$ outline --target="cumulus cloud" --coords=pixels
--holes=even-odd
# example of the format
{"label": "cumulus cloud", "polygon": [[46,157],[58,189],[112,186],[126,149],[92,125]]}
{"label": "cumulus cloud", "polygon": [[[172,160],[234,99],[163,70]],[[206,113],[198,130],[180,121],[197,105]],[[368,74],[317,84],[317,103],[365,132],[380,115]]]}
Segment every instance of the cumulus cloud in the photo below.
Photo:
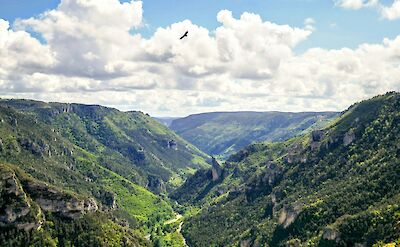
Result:
{"label": "cumulus cloud", "polygon": [[391,6],[381,6],[381,8],[380,8],[382,16],[387,19],[392,20],[399,19],[400,17],[400,0],[394,0],[394,1]]}
{"label": "cumulus cloud", "polygon": [[[216,17],[220,25],[213,31],[186,20],[156,30],[150,38],[143,38],[136,30],[142,26],[142,2],[135,1],[121,3],[117,0],[62,0],[59,6],[36,17],[16,21],[12,27],[4,20],[0,20],[0,87],[3,97],[23,97],[43,100],[103,104],[128,110],[133,109],[143,110],[159,115],[181,115],[198,112],[221,110],[285,110],[289,111],[318,110],[341,110],[355,101],[390,90],[399,90],[400,37],[392,40],[386,39],[379,44],[362,44],[356,49],[329,50],[318,48],[310,49],[301,54],[294,53],[295,47],[313,34],[315,21],[311,18],[304,19],[303,28],[276,24],[262,19],[258,14],[244,13],[238,18],[234,18],[231,11],[221,10]],[[182,41],[178,38],[188,29],[190,35]],[[34,32],[44,38],[42,43],[29,33]]]}
{"label": "cumulus cloud", "polygon": [[390,20],[395,20],[400,18],[400,0],[393,0],[393,3],[389,5],[384,5],[383,1],[375,0],[335,0],[335,5],[346,9],[353,9],[357,10],[362,8],[371,7],[376,9],[380,14],[382,18]]}

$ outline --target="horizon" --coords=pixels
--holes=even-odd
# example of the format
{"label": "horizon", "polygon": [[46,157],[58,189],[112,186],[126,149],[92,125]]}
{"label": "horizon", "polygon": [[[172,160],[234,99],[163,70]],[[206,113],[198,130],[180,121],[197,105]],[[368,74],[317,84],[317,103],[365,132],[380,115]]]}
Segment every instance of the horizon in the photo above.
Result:
{"label": "horizon", "polygon": [[[342,111],[352,104],[389,91],[400,91],[400,74],[398,66],[400,57],[400,15],[400,1],[376,0],[335,0],[322,2],[313,0],[281,1],[209,1],[188,2],[173,0],[173,4],[153,1],[125,1],[112,0],[94,1],[62,0],[22,1],[3,0],[0,13],[0,59],[0,97],[11,98],[26,98],[43,101],[71,102],[109,106],[123,111],[135,109],[146,112],[153,116],[186,116],[205,112],[260,111],[302,112],[309,111]],[[179,41],[184,31],[189,31],[188,36]]]}
{"label": "horizon", "polygon": [[[341,111],[286,111],[272,110],[260,111],[248,110],[216,111],[192,113],[188,115],[176,116],[156,116],[144,111],[140,109],[134,109],[122,110],[115,107],[104,105],[93,103],[94,104],[88,103],[67,102],[53,101],[46,101],[27,98],[6,98],[0,97],[0,101],[3,100],[16,100],[31,101],[49,104],[55,103],[64,104],[73,104],[87,106],[97,106],[104,107],[117,110],[123,112],[141,112],[149,115],[153,118],[162,119],[175,119],[186,118],[191,116],[207,114],[242,113],[294,113],[292,114],[301,113],[340,113],[345,111],[352,105],[350,105],[345,109]],[[357,101],[352,104],[360,103],[362,101]]]}

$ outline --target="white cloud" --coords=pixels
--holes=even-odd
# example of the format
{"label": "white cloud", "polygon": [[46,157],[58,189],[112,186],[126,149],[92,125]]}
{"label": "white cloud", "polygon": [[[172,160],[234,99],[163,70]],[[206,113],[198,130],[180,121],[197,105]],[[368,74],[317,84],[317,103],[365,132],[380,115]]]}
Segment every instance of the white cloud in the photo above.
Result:
{"label": "white cloud", "polygon": [[[392,40],[386,39],[380,44],[362,44],[356,49],[329,50],[318,48],[310,49],[302,54],[294,54],[293,49],[311,35],[316,21],[310,18],[304,20],[304,28],[298,28],[265,21],[257,14],[245,13],[235,19],[229,10],[221,10],[216,17],[221,26],[212,31],[185,20],[157,30],[149,39],[133,33],[142,24],[142,2],[121,3],[117,0],[63,0],[57,9],[46,12],[38,17],[17,21],[12,30],[6,21],[0,21],[0,87],[2,96],[35,98],[42,100],[103,104],[125,109],[143,110],[158,115],[177,115],[216,110],[285,110],[289,111],[318,110],[341,110],[355,101],[391,90],[400,90],[400,37]],[[41,43],[29,34],[30,29],[43,36],[45,43]],[[187,29],[190,33],[186,39],[178,40]]]}
{"label": "white cloud", "polygon": [[381,15],[385,18],[391,20],[399,19],[400,17],[400,0],[394,0],[394,1],[391,6],[381,6]]}
{"label": "white cloud", "polygon": [[400,0],[393,0],[393,3],[389,5],[385,5],[382,1],[376,0],[334,0],[336,6],[338,6],[347,9],[352,9],[357,10],[362,8],[371,7],[375,8],[380,14],[382,18],[390,20],[395,20],[400,18]]}
{"label": "white cloud", "polygon": [[307,17],[304,21],[304,25],[306,30],[315,31],[315,30],[314,26],[316,22],[315,21],[314,19],[309,17],[308,19]]}
{"label": "white cloud", "polygon": [[335,0],[335,4],[343,8],[350,9],[361,9],[361,8],[374,5],[378,1],[370,0]]}
{"label": "white cloud", "polygon": [[130,46],[137,44],[134,37],[128,32],[132,29],[140,26],[142,19],[142,2],[138,1],[134,1],[127,3],[121,3],[117,0],[88,0],[84,1],[76,0],[63,0],[55,10],[48,11],[44,13],[38,18],[32,18],[24,20],[17,20],[15,24],[16,28],[23,29],[31,29],[43,35],[49,47],[53,51],[58,62],[58,66],[54,67],[54,73],[63,74],[67,76],[77,76],[103,79],[109,77],[121,76],[117,71],[111,72],[105,70],[107,63],[114,60],[128,58],[131,54],[132,49],[126,49]]}

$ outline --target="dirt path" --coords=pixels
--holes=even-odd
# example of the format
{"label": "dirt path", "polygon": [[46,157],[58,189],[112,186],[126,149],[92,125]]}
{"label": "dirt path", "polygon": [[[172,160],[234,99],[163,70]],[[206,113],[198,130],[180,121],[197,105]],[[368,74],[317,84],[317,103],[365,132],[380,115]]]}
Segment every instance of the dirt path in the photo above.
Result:
{"label": "dirt path", "polygon": [[[182,236],[183,242],[185,247],[189,247],[188,246],[186,242],[186,239],[184,237],[181,232],[183,224],[183,220],[182,223],[181,221],[177,230],[178,233]],[[178,213],[174,219],[171,219],[165,222],[164,224],[171,224],[181,219],[183,216],[179,214]]]}
{"label": "dirt path", "polygon": [[182,222],[180,222],[178,230],[177,229],[178,232],[182,237],[184,244],[185,247],[189,247],[187,244],[186,240],[181,232],[183,224],[183,220]]}

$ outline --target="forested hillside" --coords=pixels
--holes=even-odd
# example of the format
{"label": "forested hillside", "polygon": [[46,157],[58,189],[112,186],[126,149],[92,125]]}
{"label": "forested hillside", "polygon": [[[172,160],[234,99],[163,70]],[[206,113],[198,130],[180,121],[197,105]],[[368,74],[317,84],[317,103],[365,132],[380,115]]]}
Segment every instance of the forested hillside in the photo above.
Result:
{"label": "forested hillside", "polygon": [[223,164],[220,172],[217,167],[209,171],[199,171],[177,190],[173,197],[183,204],[201,209],[183,224],[183,233],[190,246],[366,246],[383,246],[383,243],[400,243],[400,93],[388,93],[362,102],[352,106],[327,128],[314,131],[309,134],[278,143],[265,142],[252,145],[233,155]]}
{"label": "forested hillside", "polygon": [[[14,246],[26,242],[41,246],[45,244],[63,246],[72,241],[79,246],[98,243],[119,245],[126,244],[130,246],[136,243],[151,244],[168,240],[171,229],[164,229],[164,222],[175,216],[166,196],[158,196],[149,191],[165,194],[168,190],[177,186],[191,173],[202,167],[206,167],[205,155],[148,116],[140,112],[121,112],[107,107],[71,104],[47,103],[23,100],[1,100],[0,105],[0,159],[2,178],[0,208],[1,246],[8,244]],[[149,240],[143,239],[146,234]],[[79,234],[83,239],[76,238]]]}

